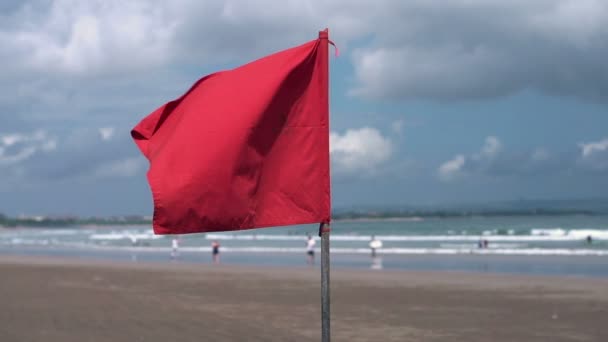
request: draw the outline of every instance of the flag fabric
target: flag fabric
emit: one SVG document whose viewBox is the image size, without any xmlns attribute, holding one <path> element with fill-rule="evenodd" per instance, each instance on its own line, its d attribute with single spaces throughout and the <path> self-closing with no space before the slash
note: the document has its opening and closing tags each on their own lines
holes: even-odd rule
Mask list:
<svg viewBox="0 0 608 342">
<path fill-rule="evenodd" d="M 150 163 L 147 175 L 154 203 L 153 226 L 155 234 L 180 234 L 236 230 L 287 225 L 330 222 L 329 112 L 328 73 L 328 31 L 321 31 L 318 39 L 265 57 L 231 70 L 214 73 L 200 79 L 181 97 L 162 106 L 143 119 L 131 132 L 134 141 Z"/>
</svg>

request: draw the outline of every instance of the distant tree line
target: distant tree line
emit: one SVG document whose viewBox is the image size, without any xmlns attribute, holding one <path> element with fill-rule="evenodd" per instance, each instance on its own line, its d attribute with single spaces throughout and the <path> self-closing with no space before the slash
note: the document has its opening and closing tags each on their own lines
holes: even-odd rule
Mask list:
<svg viewBox="0 0 608 342">
<path fill-rule="evenodd" d="M 9 228 L 20 227 L 42 227 L 46 228 L 78 226 L 83 225 L 140 225 L 151 224 L 151 221 L 139 216 L 112 217 L 108 218 L 90 218 L 68 217 L 62 217 L 58 218 L 48 217 L 37 218 L 33 217 L 27 217 L 19 218 L 9 217 L 3 214 L 0 214 L 0 226 Z"/>
<path fill-rule="evenodd" d="M 393 211 L 376 211 L 372 212 L 360 211 L 347 211 L 333 214 L 332 219 L 379 219 L 402 218 L 448 218 L 467 217 L 482 216 L 486 217 L 507 216 L 556 216 L 579 215 L 597 215 L 602 213 L 589 210 L 567 209 L 545 209 L 540 208 L 536 209 L 507 209 L 485 210 L 423 210 Z"/>
<path fill-rule="evenodd" d="M 332 218 L 336 220 L 363 219 L 421 218 L 450 218 L 483 216 L 485 217 L 508 216 L 556 216 L 579 215 L 597 215 L 608 214 L 607 212 L 600 211 L 573 209 L 551 209 L 537 208 L 535 209 L 491 209 L 469 210 L 387 210 L 367 211 L 363 210 L 355 211 L 344 211 L 333 213 Z M 14 218 L 0 213 L 0 227 L 14 228 L 15 227 L 43 227 L 48 228 L 87 225 L 150 225 L 152 221 L 142 216 L 124 216 L 97 218 L 61 217 L 22 217 Z"/>
</svg>

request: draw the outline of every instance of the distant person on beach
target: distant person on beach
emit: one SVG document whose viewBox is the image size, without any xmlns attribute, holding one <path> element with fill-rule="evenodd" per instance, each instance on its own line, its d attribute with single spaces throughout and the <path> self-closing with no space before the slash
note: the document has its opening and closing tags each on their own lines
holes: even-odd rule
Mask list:
<svg viewBox="0 0 608 342">
<path fill-rule="evenodd" d="M 172 259 L 176 259 L 179 255 L 179 239 L 176 237 L 175 236 L 172 240 L 172 246 L 171 257 Z"/>
<path fill-rule="evenodd" d="M 212 244 L 212 259 L 214 263 L 219 263 L 220 259 L 219 252 L 220 245 L 218 241 L 213 241 Z"/>
<path fill-rule="evenodd" d="M 307 264 L 312 265 L 310 266 L 314 265 L 314 250 L 316 242 L 315 241 L 312 237 L 313 236 L 308 235 L 308 239 L 306 244 L 307 258 Z"/>
<path fill-rule="evenodd" d="M 374 235 L 372 235 L 371 240 L 369 245 L 371 250 L 371 255 L 372 257 L 376 257 L 376 255 L 377 249 L 382 248 L 383 245 L 381 240 L 377 239 L 376 239 Z"/>
<path fill-rule="evenodd" d="M 588 244 L 592 244 L 593 242 L 593 240 L 591 235 L 587 236 L 586 240 Z"/>
</svg>

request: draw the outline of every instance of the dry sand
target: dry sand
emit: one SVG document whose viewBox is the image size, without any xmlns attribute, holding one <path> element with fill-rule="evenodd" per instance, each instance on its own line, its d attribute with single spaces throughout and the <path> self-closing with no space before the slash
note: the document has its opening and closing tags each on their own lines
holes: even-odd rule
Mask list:
<svg viewBox="0 0 608 342">
<path fill-rule="evenodd" d="M 1 256 L 0 261 L 0 341 L 79 341 L 320 341 L 320 282 L 318 269 L 295 268 L 243 267 L 222 265 L 134 264 Z M 498 275 L 441 272 L 372 271 L 332 270 L 332 336 L 334 341 L 608 341 L 608 279 Z"/>
</svg>

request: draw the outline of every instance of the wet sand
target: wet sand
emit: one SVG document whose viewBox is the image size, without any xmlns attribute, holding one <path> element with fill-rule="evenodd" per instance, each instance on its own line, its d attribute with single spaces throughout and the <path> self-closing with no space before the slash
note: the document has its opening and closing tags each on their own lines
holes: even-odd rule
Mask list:
<svg viewBox="0 0 608 342">
<path fill-rule="evenodd" d="M 0 341 L 231 341 L 320 341 L 320 270 L 307 268 L 251 267 L 221 265 L 118 263 L 103 261 L 80 261 L 72 259 L 0 256 Z M 334 341 L 608 341 L 608 278 L 551 277 L 443 272 L 374 271 L 334 269 L 332 273 L 332 336 Z"/>
</svg>

